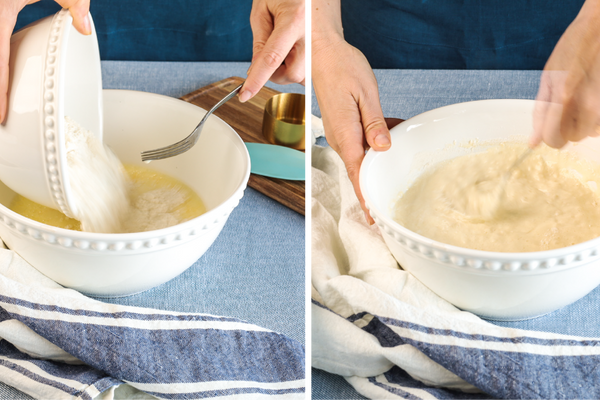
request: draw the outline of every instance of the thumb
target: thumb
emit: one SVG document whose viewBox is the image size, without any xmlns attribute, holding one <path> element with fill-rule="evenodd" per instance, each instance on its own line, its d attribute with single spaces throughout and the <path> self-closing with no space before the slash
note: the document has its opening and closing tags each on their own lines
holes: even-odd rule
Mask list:
<svg viewBox="0 0 600 400">
<path fill-rule="evenodd" d="M 91 28 L 91 24 L 88 16 L 90 5 L 90 0 L 55 0 L 64 8 L 69 9 L 70 13 L 73 18 L 73 25 L 81 34 L 88 35 L 92 33 Z"/>
<path fill-rule="evenodd" d="M 361 109 L 362 122 L 366 140 L 370 147 L 377 151 L 385 151 L 391 147 L 391 136 L 385 119 L 378 101 L 376 102 L 369 102 L 368 106 Z"/>
</svg>

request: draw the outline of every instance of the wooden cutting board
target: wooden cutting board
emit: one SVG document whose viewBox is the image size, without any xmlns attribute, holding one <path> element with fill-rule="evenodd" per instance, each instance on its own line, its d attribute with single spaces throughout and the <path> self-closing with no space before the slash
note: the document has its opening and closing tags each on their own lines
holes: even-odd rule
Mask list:
<svg viewBox="0 0 600 400">
<path fill-rule="evenodd" d="M 240 136 L 246 142 L 269 143 L 262 137 L 262 123 L 265 104 L 272 96 L 281 93 L 270 88 L 264 87 L 259 93 L 246 103 L 242 103 L 236 98 L 229 101 L 213 112 L 232 127 Z M 248 185 L 256 190 L 305 216 L 305 181 L 290 181 L 272 178 L 251 174 Z M 207 111 L 211 108 L 228 93 L 244 81 L 239 77 L 230 77 L 199 89 L 180 98 L 185 101 L 201 107 Z"/>
</svg>

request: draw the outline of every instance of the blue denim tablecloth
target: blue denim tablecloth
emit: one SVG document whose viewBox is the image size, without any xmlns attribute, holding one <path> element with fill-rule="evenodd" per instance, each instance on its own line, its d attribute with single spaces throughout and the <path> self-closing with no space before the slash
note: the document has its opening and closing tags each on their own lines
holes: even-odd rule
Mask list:
<svg viewBox="0 0 600 400">
<path fill-rule="evenodd" d="M 174 279 L 158 287 L 136 295 L 102 301 L 131 306 L 149 307 L 164 310 L 200 313 L 234 317 L 284 334 L 304 344 L 305 336 L 305 224 L 304 217 L 248 187 L 239 205 L 232 213 L 220 235 L 209 250 L 190 268 Z M 178 97 L 211 83 L 232 76 L 244 77 L 250 63 L 203 63 L 189 62 L 167 63 L 102 61 L 103 88 L 138 90 Z M 0 399 L 30 399 L 30 397 L 0 382 Z M 282 86 L 268 84 L 276 90 L 290 92 L 303 92 L 304 88 L 299 85 Z"/>
<path fill-rule="evenodd" d="M 501 98 L 532 99 L 536 96 L 540 75 L 539 71 L 481 71 L 467 70 L 463 71 L 417 70 L 376 70 L 384 116 L 406 119 L 428 110 L 455 103 L 475 100 Z M 590 294 L 571 305 L 542 317 L 535 319 L 517 322 L 491 322 L 501 326 L 589 337 L 600 337 L 600 288 L 596 288 Z M 342 378 L 313 368 L 312 375 L 312 399 L 364 399 Z M 316 116 L 320 114 L 314 94 L 312 100 L 312 111 Z"/>
</svg>

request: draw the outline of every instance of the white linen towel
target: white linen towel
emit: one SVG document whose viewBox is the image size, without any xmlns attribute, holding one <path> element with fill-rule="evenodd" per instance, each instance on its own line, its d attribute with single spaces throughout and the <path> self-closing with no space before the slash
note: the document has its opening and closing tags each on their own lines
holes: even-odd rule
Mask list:
<svg viewBox="0 0 600 400">
<path fill-rule="evenodd" d="M 73 290 L 62 287 L 40 273 L 12 251 L 0 247 L 0 381 L 39 399 L 78 399 L 149 398 L 182 399 L 218 398 L 223 399 L 304 399 L 304 349 L 301 344 L 280 334 L 233 318 L 199 314 L 173 312 L 109 304 L 91 299 Z"/>
</svg>

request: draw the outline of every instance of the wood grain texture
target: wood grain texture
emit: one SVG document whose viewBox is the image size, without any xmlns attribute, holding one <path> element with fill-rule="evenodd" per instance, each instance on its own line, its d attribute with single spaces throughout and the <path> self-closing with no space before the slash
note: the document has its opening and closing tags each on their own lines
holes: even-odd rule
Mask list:
<svg viewBox="0 0 600 400">
<path fill-rule="evenodd" d="M 230 125 L 239 135 L 246 142 L 268 143 L 262 136 L 262 122 L 265 104 L 272 96 L 281 93 L 273 89 L 264 87 L 259 93 L 246 103 L 242 103 L 236 98 L 228 101 L 213 113 Z M 247 185 L 301 214 L 305 216 L 305 181 L 290 181 L 272 178 L 252 174 Z M 231 77 L 206 86 L 181 97 L 185 101 L 207 110 L 211 108 L 228 93 L 244 81 L 239 77 Z"/>
</svg>

